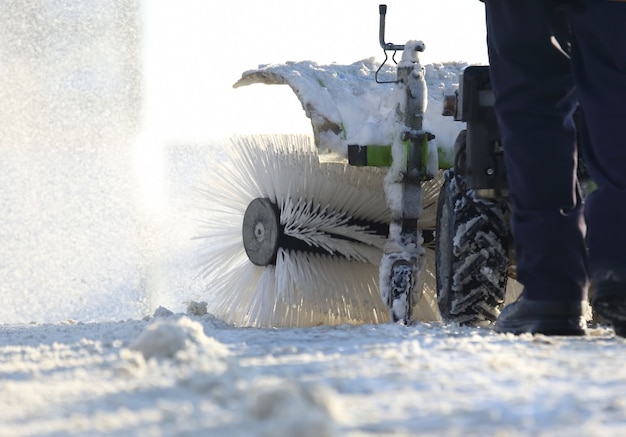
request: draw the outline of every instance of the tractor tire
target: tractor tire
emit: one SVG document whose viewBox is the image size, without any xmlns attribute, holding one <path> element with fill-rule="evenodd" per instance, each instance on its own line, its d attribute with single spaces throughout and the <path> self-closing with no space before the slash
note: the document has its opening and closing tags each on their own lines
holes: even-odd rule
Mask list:
<svg viewBox="0 0 626 437">
<path fill-rule="evenodd" d="M 508 222 L 508 207 L 502 203 L 496 203 L 475 198 L 473 191 L 468 191 L 461 176 L 455 175 L 454 170 L 447 170 L 438 200 L 435 246 L 436 280 L 437 286 L 437 302 L 443 322 L 474 326 L 489 326 L 495 321 L 504 304 L 510 263 L 508 248 L 511 240 Z"/>
</svg>

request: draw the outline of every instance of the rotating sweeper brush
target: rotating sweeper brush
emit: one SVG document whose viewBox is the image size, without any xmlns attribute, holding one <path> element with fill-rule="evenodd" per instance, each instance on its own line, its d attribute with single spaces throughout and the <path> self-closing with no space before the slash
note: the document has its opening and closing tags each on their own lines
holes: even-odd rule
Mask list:
<svg viewBox="0 0 626 437">
<path fill-rule="evenodd" d="M 244 326 L 305 326 L 346 323 L 379 323 L 389 320 L 389 310 L 379 294 L 378 271 L 389 230 L 390 217 L 383 188 L 384 171 L 374 168 L 357 168 L 341 163 L 320 163 L 316 149 L 305 136 L 255 136 L 233 138 L 227 150 L 226 160 L 210 166 L 215 172 L 203 190 L 209 203 L 205 228 L 201 266 L 216 299 L 210 304 L 212 312 L 225 320 Z M 425 293 L 422 305 L 415 309 L 416 317 L 427 320 L 437 319 L 435 289 L 431 286 Z M 431 204 L 425 217 L 434 225 L 434 201 L 436 190 L 432 190 Z M 427 265 L 431 266 L 430 283 L 434 282 L 433 258 L 431 253 Z"/>
</svg>

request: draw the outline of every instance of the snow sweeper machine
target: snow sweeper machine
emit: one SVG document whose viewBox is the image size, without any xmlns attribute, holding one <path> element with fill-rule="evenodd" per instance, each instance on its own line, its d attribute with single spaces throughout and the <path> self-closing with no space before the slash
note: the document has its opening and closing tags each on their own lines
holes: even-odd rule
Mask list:
<svg viewBox="0 0 626 437">
<path fill-rule="evenodd" d="M 263 66 L 244 73 L 234 88 L 257 83 L 287 85 L 295 92 L 313 128 L 313 141 L 304 136 L 258 136 L 233 138 L 227 149 L 228 158 L 215 164 L 218 182 L 204 188 L 211 205 L 204 236 L 207 240 L 201 263 L 213 294 L 212 312 L 226 320 L 244 326 L 309 326 L 321 324 L 429 321 L 439 320 L 474 326 L 490 325 L 517 290 L 506 287 L 514 275 L 503 157 L 494 111 L 488 67 L 453 64 L 421 65 L 418 55 L 426 48 L 420 40 L 397 45 L 385 41 L 386 5 L 380 5 L 379 41 L 386 57 L 380 65 L 369 59 L 349 65 L 319 65 L 309 61 Z"/>
</svg>

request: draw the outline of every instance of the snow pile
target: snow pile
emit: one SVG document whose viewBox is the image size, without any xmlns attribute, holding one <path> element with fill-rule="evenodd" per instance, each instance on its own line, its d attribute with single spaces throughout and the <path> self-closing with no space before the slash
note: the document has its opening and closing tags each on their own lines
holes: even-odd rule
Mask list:
<svg viewBox="0 0 626 437">
<path fill-rule="evenodd" d="M 202 347 L 206 350 L 210 350 L 216 357 L 225 357 L 228 353 L 227 349 L 217 341 L 205 335 L 202 325 L 184 316 L 179 318 L 166 318 L 158 319 L 153 323 L 147 326 L 140 336 L 130 345 L 130 349 L 140 351 L 146 359 L 157 357 L 174 357 L 177 353 L 198 347 Z"/>
<path fill-rule="evenodd" d="M 121 362 L 116 365 L 120 376 L 138 379 L 149 378 L 153 375 L 165 381 L 172 377 L 176 386 L 207 399 L 223 412 L 229 412 L 222 421 L 224 429 L 229 429 L 228 421 L 239 421 L 239 428 L 250 435 L 273 437 L 330 437 L 339 435 L 336 419 L 340 418 L 336 392 L 325 385 L 302 382 L 295 378 L 266 375 L 254 369 L 245 359 L 230 352 L 228 346 L 215 338 L 205 335 L 205 330 L 210 330 L 219 334 L 226 326 L 208 316 L 198 319 L 188 314 L 155 318 L 128 347 L 119 351 Z M 193 408 L 185 413 L 185 407 L 172 407 L 171 414 L 178 427 L 188 415 L 189 427 L 195 421 Z M 192 306 L 192 310 L 205 306 L 199 304 Z"/>
</svg>

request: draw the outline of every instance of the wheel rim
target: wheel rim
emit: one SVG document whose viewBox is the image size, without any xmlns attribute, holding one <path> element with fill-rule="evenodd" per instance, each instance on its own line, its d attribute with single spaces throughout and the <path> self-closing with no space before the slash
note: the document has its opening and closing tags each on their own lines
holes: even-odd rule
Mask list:
<svg viewBox="0 0 626 437">
<path fill-rule="evenodd" d="M 271 264 L 275 264 L 279 241 L 280 233 L 279 212 L 276 205 L 266 198 L 255 198 L 248 206 L 245 212 L 242 228 L 242 233 L 244 248 L 248 257 L 253 264 L 260 266 L 266 266 Z"/>
</svg>

